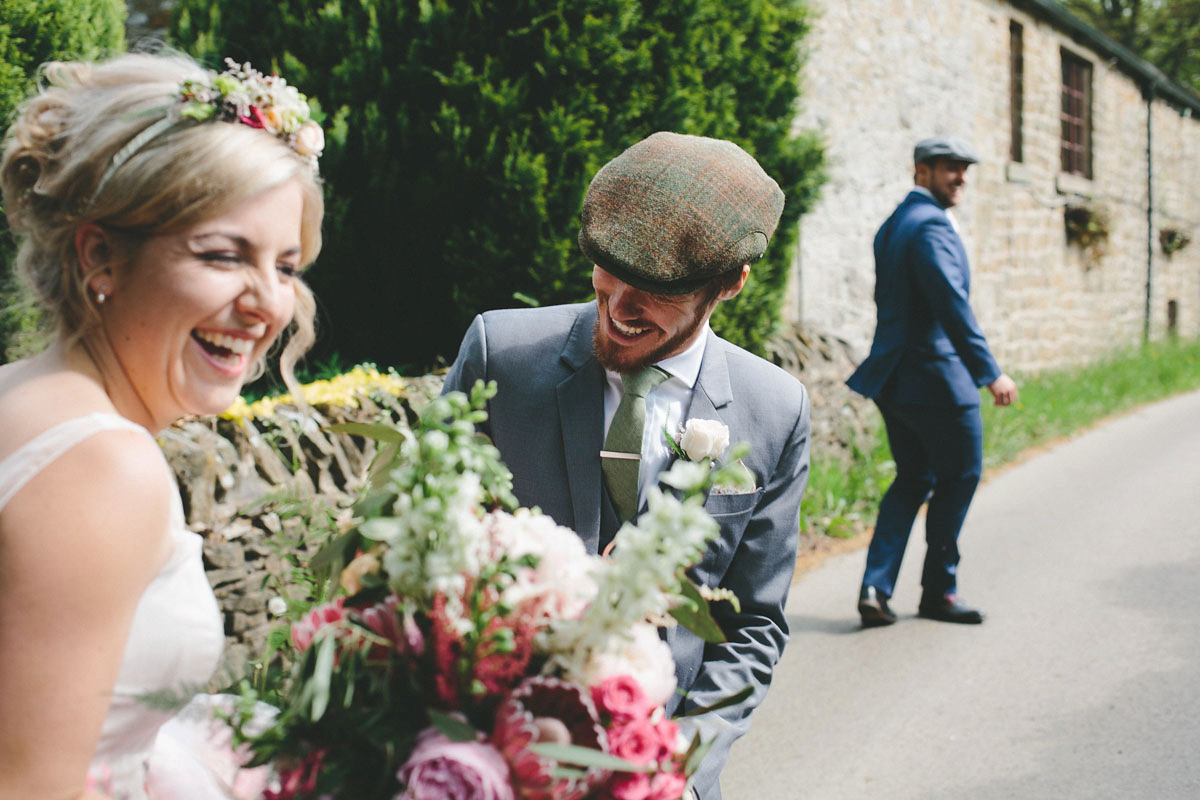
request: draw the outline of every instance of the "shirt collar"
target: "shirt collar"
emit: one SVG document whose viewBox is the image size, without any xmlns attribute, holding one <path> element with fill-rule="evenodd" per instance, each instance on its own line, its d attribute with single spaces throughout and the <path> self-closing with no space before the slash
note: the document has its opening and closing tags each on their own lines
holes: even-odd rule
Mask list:
<svg viewBox="0 0 1200 800">
<path fill-rule="evenodd" d="M 925 187 L 917 185 L 914 185 L 911 190 L 920 193 L 932 200 L 936 203 L 941 207 L 940 205 L 929 189 Z"/>
<path fill-rule="evenodd" d="M 661 361 L 657 365 L 669 374 L 679 379 L 690 389 L 694 389 L 702 363 L 710 328 L 707 324 L 691 345 L 681 353 Z"/>
<path fill-rule="evenodd" d="M 928 197 L 943 210 L 955 231 L 959 230 L 958 222 L 955 216 L 949 208 L 942 207 L 940 202 L 935 198 L 930 190 L 925 187 L 914 185 L 911 190 L 920 193 Z"/>
</svg>

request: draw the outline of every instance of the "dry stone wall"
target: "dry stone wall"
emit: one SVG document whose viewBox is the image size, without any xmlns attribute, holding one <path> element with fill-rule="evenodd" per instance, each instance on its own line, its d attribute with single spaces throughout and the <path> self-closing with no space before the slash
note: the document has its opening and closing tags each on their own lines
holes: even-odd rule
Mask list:
<svg viewBox="0 0 1200 800">
<path fill-rule="evenodd" d="M 227 640 L 223 666 L 213 683 L 216 688 L 246 675 L 247 664 L 263 656 L 268 633 L 276 623 L 268 607 L 273 597 L 288 594 L 293 563 L 312 556 L 323 540 L 319 536 L 323 528 L 310 524 L 310 517 L 323 514 L 333 519 L 350 506 L 361 488 L 376 450 L 372 439 L 328 432 L 328 424 L 387 421 L 402 425 L 412 424 L 421 408 L 440 391 L 442 380 L 436 375 L 407 380 L 404 396 L 360 398 L 357 408 L 326 404 L 302 412 L 293 407 L 278 407 L 269 419 L 192 418 L 183 420 L 161 433 L 158 441 L 177 478 L 188 527 L 202 536 L 206 573 L 221 608 Z"/>
</svg>

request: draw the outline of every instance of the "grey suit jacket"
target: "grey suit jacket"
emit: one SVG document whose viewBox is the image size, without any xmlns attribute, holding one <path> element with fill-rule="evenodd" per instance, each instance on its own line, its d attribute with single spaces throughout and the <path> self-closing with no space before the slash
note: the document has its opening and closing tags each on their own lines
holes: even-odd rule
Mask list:
<svg viewBox="0 0 1200 800">
<path fill-rule="evenodd" d="M 670 628 L 666 637 L 674 655 L 680 693 L 670 713 L 706 707 L 747 686 L 755 690 L 744 703 L 699 717 L 696 724 L 716 741 L 693 780 L 704 800 L 720 798 L 718 778 L 733 741 L 747 731 L 752 710 L 762 701 L 788 636 L 784 608 L 794 569 L 799 526 L 799 506 L 808 475 L 809 404 L 805 388 L 791 375 L 710 333 L 689 414 L 691 418 L 718 419 L 729 427 L 731 442 L 748 442 L 752 449 L 743 461 L 756 477 L 754 493 L 710 495 L 705 507 L 720 525 L 720 533 L 691 575 L 700 583 L 732 589 L 741 601 L 739 614 L 722 602 L 712 609 L 728 640 L 713 646 L 683 628 Z M 489 312 L 476 317 L 446 378 L 444 391 L 468 391 L 477 379 L 498 381 L 498 393 L 490 402 L 484 432 L 491 437 L 514 476 L 514 491 L 522 505 L 539 507 L 560 524 L 574 529 L 594 553 L 603 529 L 608 536 L 617 528 L 601 475 L 604 370 L 594 357 L 592 338 L 597 312 L 595 303 Z"/>
</svg>

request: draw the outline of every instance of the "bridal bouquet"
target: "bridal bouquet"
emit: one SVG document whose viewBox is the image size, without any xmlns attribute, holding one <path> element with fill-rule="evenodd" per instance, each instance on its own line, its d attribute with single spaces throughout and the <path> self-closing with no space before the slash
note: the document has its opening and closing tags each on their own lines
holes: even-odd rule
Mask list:
<svg viewBox="0 0 1200 800">
<path fill-rule="evenodd" d="M 289 627 L 292 668 L 275 700 L 280 712 L 271 728 L 246 737 L 256 763 L 276 764 L 279 783 L 266 800 L 341 798 L 360 800 L 673 800 L 682 796 L 705 748 L 665 715 L 663 707 L 675 690 L 674 663 L 657 627 L 682 623 L 712 641 L 722 638 L 706 604 L 738 600 L 696 588 L 684 571 L 699 559 L 718 527 L 703 509 L 703 493 L 723 475 L 706 465 L 679 460 L 662 478 L 672 491 L 653 490 L 646 515 L 620 529 L 610 557 L 589 556 L 577 535 L 535 510 L 518 508 L 497 450 L 473 429 L 495 387 L 477 384 L 470 397 L 456 392 L 429 403 L 414 429 L 348 424 L 338 430 L 373 437 L 381 443 L 369 490 L 354 508 L 354 526 L 324 548 L 311 564 L 316 578 L 335 588 Z"/>
</svg>

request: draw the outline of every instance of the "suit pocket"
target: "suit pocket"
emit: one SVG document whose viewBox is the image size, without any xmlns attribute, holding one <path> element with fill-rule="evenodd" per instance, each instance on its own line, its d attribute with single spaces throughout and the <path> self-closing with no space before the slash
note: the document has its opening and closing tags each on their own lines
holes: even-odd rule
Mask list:
<svg viewBox="0 0 1200 800">
<path fill-rule="evenodd" d="M 728 568 L 739 545 L 745 529 L 764 490 L 761 486 L 754 491 L 735 494 L 710 494 L 707 498 L 704 507 L 719 526 L 719 533 L 709 544 L 706 552 L 694 572 L 694 577 L 707 585 L 714 586 L 719 584 Z"/>
<path fill-rule="evenodd" d="M 711 492 L 705 500 L 704 509 L 724 527 L 726 521 L 722 518 L 743 515 L 749 516 L 764 489 L 760 487 L 751 492 L 717 494 Z"/>
</svg>

